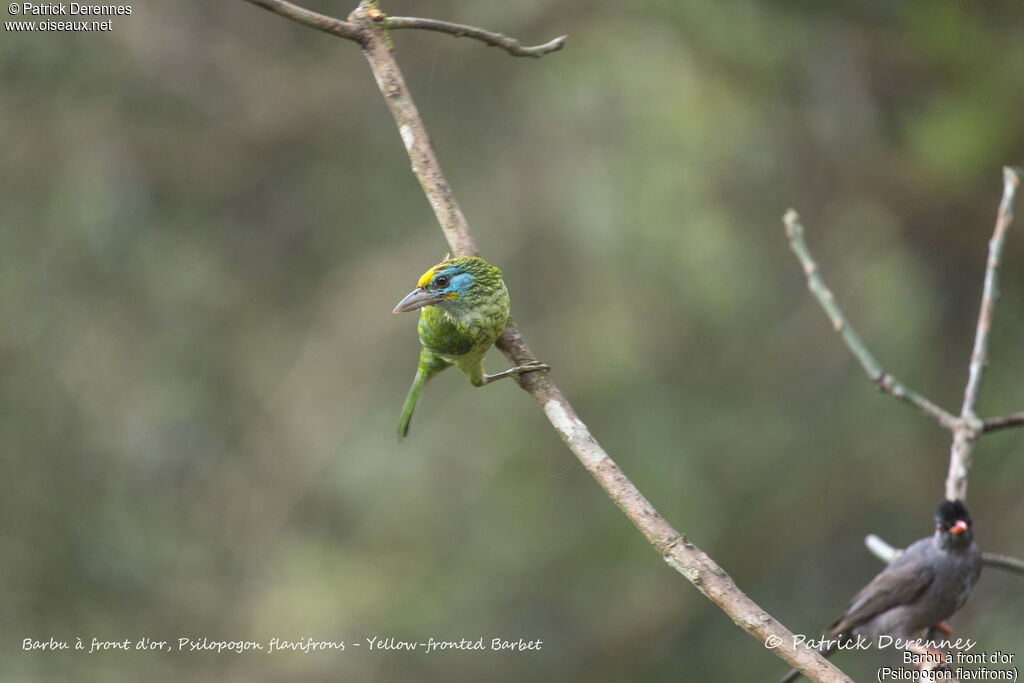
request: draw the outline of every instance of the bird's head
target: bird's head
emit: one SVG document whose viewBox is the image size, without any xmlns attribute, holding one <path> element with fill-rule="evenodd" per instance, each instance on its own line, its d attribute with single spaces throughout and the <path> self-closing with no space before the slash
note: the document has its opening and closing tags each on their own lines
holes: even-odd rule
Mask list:
<svg viewBox="0 0 1024 683">
<path fill-rule="evenodd" d="M 945 500 L 939 504 L 935 512 L 936 533 L 942 545 L 962 547 L 969 546 L 973 539 L 972 519 L 964 503 L 959 500 L 953 501 Z"/>
<path fill-rule="evenodd" d="M 392 312 L 397 313 L 414 311 L 430 305 L 437 305 L 447 309 L 455 309 L 472 304 L 476 300 L 485 295 L 501 282 L 501 271 L 478 257 L 460 257 L 446 260 L 434 266 L 421 276 L 415 289 L 399 302 Z"/>
</svg>

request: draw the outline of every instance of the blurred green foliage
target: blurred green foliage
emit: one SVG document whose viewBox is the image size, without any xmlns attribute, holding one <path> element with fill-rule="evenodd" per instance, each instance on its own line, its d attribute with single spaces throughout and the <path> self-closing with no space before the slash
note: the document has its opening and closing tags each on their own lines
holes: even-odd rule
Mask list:
<svg viewBox="0 0 1024 683">
<path fill-rule="evenodd" d="M 416 362 L 415 320 L 390 309 L 446 248 L 358 48 L 239 2 L 139 3 L 107 33 L 5 33 L 0 49 L 0 511 L 3 680 L 438 680 L 768 680 L 785 668 L 665 565 L 566 451 L 534 404 L 511 383 L 476 390 L 452 372 L 427 386 L 411 439 L 399 446 L 392 429 Z M 723 565 L 752 597 L 797 633 L 816 634 L 879 568 L 860 542 L 871 531 L 901 545 L 927 533 L 946 471 L 949 438 L 926 420 L 874 391 L 812 300 L 784 239 L 780 216 L 790 204 L 801 210 L 812 249 L 845 310 L 887 369 L 950 409 L 958 409 L 1003 165 L 1024 162 L 1024 9 L 1019 2 L 570 2 L 447 2 L 386 2 L 384 10 L 476 24 L 537 42 L 568 32 L 567 48 L 535 62 L 439 34 L 397 32 L 396 51 L 442 162 L 485 256 L 504 269 L 518 322 L 594 434 L 665 516 Z M 22 638 L 365 639 L 541 638 L 538 653 L 326 653 L 270 655 L 22 652 Z M 1019 430 L 981 440 L 969 490 L 980 545 L 1022 556 L 1024 450 Z M 1024 407 L 1024 224 L 1011 231 L 981 412 L 988 416 Z M 953 626 L 985 649 L 1011 651 L 1023 641 L 1021 579 L 990 570 Z M 888 660 L 877 654 L 835 660 L 859 680 Z M 343 17 L 350 8 L 318 1 L 308 7 Z"/>
</svg>

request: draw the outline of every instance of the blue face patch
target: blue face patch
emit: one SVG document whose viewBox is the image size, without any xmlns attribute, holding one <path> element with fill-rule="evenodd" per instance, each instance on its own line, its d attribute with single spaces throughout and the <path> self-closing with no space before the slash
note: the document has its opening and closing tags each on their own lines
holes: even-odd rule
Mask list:
<svg viewBox="0 0 1024 683">
<path fill-rule="evenodd" d="M 435 273 L 430 282 L 429 288 L 433 291 L 442 293 L 444 298 L 449 301 L 457 301 L 472 287 L 474 280 L 473 275 L 467 272 L 460 272 L 454 268 L 446 268 Z"/>
<path fill-rule="evenodd" d="M 448 290 L 463 293 L 469 290 L 473 283 L 473 276 L 469 273 L 461 273 L 452 278 L 449 285 Z"/>
</svg>

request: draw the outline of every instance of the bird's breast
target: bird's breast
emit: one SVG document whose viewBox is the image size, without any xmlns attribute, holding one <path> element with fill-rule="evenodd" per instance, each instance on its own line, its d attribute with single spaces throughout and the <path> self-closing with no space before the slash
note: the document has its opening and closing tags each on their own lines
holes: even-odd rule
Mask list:
<svg viewBox="0 0 1024 683">
<path fill-rule="evenodd" d="M 485 308 L 474 309 L 455 314 L 447 312 L 436 306 L 427 306 L 422 311 L 418 329 L 421 344 L 434 352 L 445 356 L 456 357 L 473 352 L 484 352 L 500 335 L 507 319 L 507 314 Z"/>
</svg>

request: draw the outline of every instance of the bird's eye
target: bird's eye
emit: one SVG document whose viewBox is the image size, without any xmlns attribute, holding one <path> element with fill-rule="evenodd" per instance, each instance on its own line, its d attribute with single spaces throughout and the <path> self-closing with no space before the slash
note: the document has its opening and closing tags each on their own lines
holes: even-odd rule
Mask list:
<svg viewBox="0 0 1024 683">
<path fill-rule="evenodd" d="M 449 283 L 450 279 L 447 275 L 443 275 L 435 278 L 435 286 L 441 288 L 447 287 Z"/>
</svg>

